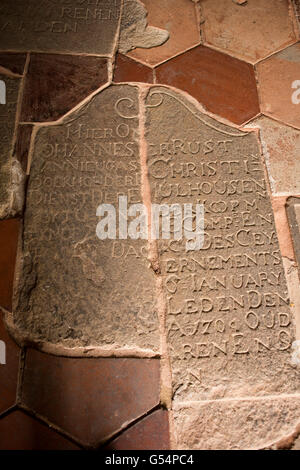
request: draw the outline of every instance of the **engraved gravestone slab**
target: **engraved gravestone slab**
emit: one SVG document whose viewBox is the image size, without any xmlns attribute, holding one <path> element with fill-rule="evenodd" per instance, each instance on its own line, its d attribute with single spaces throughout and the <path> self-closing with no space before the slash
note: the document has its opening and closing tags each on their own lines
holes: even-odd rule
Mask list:
<svg viewBox="0 0 300 470">
<path fill-rule="evenodd" d="M 244 132 L 224 125 L 199 112 L 195 106 L 168 88 L 151 88 L 146 103 L 147 114 L 146 127 L 149 176 L 153 202 L 160 204 L 204 203 L 204 245 L 200 251 L 186 251 L 186 240 L 160 240 L 159 245 L 160 259 L 165 291 L 167 315 L 167 331 L 173 378 L 173 394 L 176 401 L 217 399 L 221 398 L 292 393 L 299 389 L 299 374 L 291 364 L 291 346 L 294 339 L 294 326 L 289 307 L 289 300 L 269 196 L 256 133 Z"/>
<path fill-rule="evenodd" d="M 12 197 L 12 160 L 13 142 L 18 96 L 20 80 L 19 78 L 12 78 L 5 75 L 0 75 L 1 94 L 0 115 L 0 217 L 7 216 L 13 204 Z"/>
<path fill-rule="evenodd" d="M 125 348 L 129 351 L 137 348 L 157 352 L 159 340 L 155 293 L 155 276 L 147 261 L 147 240 L 115 239 L 100 240 L 96 235 L 96 228 L 100 219 L 95 215 L 99 204 L 112 204 L 117 212 L 119 195 L 127 196 L 129 204 L 141 203 L 140 166 L 138 135 L 138 115 L 139 109 L 137 88 L 130 86 L 112 86 L 97 95 L 85 106 L 65 119 L 61 124 L 40 129 L 36 137 L 29 181 L 23 235 L 23 257 L 14 322 L 27 338 L 39 341 L 63 344 L 68 347 L 93 345 L 107 350 Z"/>
<path fill-rule="evenodd" d="M 120 12 L 120 0 L 26 0 L 26 3 L 22 0 L 1 0 L 0 11 L 0 50 L 24 51 L 28 50 L 42 52 L 87 53 L 91 54 L 108 55 L 112 53 L 117 32 Z"/>
</svg>

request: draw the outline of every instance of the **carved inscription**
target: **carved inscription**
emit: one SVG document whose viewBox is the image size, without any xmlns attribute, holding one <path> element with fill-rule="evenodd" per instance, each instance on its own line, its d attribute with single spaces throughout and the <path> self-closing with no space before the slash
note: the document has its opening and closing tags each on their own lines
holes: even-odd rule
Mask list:
<svg viewBox="0 0 300 470">
<path fill-rule="evenodd" d="M 298 389 L 300 376 L 291 366 L 291 346 L 294 339 L 294 326 L 289 307 L 289 301 L 268 191 L 256 134 L 243 132 L 216 122 L 200 113 L 181 96 L 165 88 L 151 88 L 146 102 L 147 116 L 146 131 L 149 174 L 153 203 L 204 203 L 205 219 L 204 245 L 200 251 L 186 251 L 185 242 L 176 240 L 160 240 L 159 248 L 167 312 L 167 334 L 172 366 L 174 394 L 180 400 L 192 399 L 197 400 L 250 395 L 280 393 Z"/>
<path fill-rule="evenodd" d="M 143 348 L 157 352 L 159 341 L 155 293 L 155 276 L 148 266 L 147 257 L 147 242 L 143 240 L 99 240 L 96 235 L 96 228 L 99 218 L 95 215 L 99 204 L 112 204 L 117 207 L 119 195 L 127 196 L 129 203 L 141 203 L 140 179 L 140 162 L 138 136 L 138 96 L 136 87 L 126 86 L 112 86 L 96 96 L 89 104 L 57 126 L 50 126 L 40 130 L 37 135 L 29 182 L 25 217 L 23 266 L 15 319 L 18 326 L 33 339 L 73 346 L 93 345 L 108 349 L 129 348 Z"/>
<path fill-rule="evenodd" d="M 3 84 L 2 87 L 5 91 L 4 99 L 2 104 L 0 104 L 0 218 L 8 215 L 13 204 L 11 192 L 12 180 L 12 150 L 15 125 L 17 102 L 20 82 L 18 78 L 11 78 L 4 75 L 0 75 L 0 79 Z"/>
<path fill-rule="evenodd" d="M 23 50 L 62 52 L 76 52 L 106 55 L 112 53 L 120 15 L 120 0 L 25 0 L 16 0 L 12 2 L 8 0 L 2 0 L 0 7 L 0 38 L 2 50 Z"/>
</svg>

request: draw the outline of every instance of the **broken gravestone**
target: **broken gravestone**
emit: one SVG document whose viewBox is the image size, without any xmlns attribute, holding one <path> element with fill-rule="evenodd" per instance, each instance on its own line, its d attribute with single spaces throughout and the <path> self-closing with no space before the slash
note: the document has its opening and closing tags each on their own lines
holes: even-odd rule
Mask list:
<svg viewBox="0 0 300 470">
<path fill-rule="evenodd" d="M 109 239 L 101 240 L 95 235 L 99 218 L 96 214 L 100 204 L 110 204 L 117 208 L 120 195 L 127 196 L 128 205 L 142 203 L 138 126 L 139 105 L 137 88 L 130 86 L 112 86 L 94 97 L 89 103 L 57 125 L 41 128 L 36 135 L 28 188 L 23 238 L 23 252 L 20 269 L 20 280 L 14 321 L 21 333 L 30 340 L 72 347 L 96 346 L 104 351 L 124 349 L 129 353 L 136 350 L 152 354 L 158 351 L 159 339 L 155 292 L 155 276 L 147 260 L 147 240 Z"/>
<path fill-rule="evenodd" d="M 299 370 L 291 363 L 292 347 L 295 337 L 295 324 L 290 311 L 289 299 L 265 173 L 256 132 L 246 132 L 224 125 L 203 114 L 182 96 L 166 88 L 151 88 L 146 101 L 146 136 L 148 148 L 148 168 L 153 204 L 194 204 L 204 204 L 204 243 L 200 251 L 188 249 L 184 239 L 159 240 L 159 254 L 164 285 L 167 339 L 172 371 L 175 431 L 179 448 L 237 448 L 258 447 L 279 436 L 300 419 L 299 402 L 287 396 L 299 392 L 300 377 Z M 278 416 L 273 417 L 274 409 L 278 409 Z"/>
<path fill-rule="evenodd" d="M 121 0 L 27 0 L 16 0 L 12 2 L 8 0 L 2 0 L 0 8 L 0 41 L 2 50 L 50 52 L 79 53 L 84 53 L 104 55 L 112 55 L 117 39 Z"/>
</svg>

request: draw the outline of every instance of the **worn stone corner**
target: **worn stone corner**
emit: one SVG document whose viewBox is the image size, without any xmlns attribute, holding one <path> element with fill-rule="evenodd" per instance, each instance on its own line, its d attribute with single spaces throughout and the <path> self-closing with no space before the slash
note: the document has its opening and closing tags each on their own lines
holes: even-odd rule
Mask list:
<svg viewBox="0 0 300 470">
<path fill-rule="evenodd" d="M 124 53 L 124 54 L 138 47 L 146 49 L 162 45 L 169 39 L 169 35 L 168 31 L 152 26 L 148 26 L 147 19 L 147 12 L 143 4 L 138 0 L 126 0 L 124 5 L 121 23 L 119 46 L 119 52 Z"/>
</svg>

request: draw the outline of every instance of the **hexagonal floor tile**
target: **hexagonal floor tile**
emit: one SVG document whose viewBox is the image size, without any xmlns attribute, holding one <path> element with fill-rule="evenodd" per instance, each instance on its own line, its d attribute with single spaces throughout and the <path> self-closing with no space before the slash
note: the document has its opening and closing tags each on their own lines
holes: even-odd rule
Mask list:
<svg viewBox="0 0 300 470">
<path fill-rule="evenodd" d="M 287 124 L 300 128 L 300 42 L 263 61 L 257 65 L 259 88 L 262 112 Z"/>
<path fill-rule="evenodd" d="M 80 450 L 80 448 L 62 436 L 45 424 L 38 421 L 30 416 L 19 410 L 16 410 L 7 415 L 0 420 L 0 433 L 1 437 L 0 442 L 0 450 Z"/>
<path fill-rule="evenodd" d="M 90 56 L 79 56 L 47 54 L 31 54 L 30 61 L 25 83 L 21 116 L 21 121 L 28 122 L 46 122 L 55 120 L 61 117 L 87 97 L 107 82 L 108 78 L 107 63 L 107 59 Z"/>
<path fill-rule="evenodd" d="M 155 411 L 124 432 L 118 437 L 106 446 L 104 450 L 166 450 L 170 449 L 169 433 L 168 412 L 160 409 Z"/>
<path fill-rule="evenodd" d="M 160 46 L 149 49 L 144 49 L 138 48 L 128 53 L 128 56 L 145 63 L 154 66 L 200 43 L 200 34 L 197 21 L 195 6 L 191 0 L 161 0 L 158 2 L 151 0 L 142 0 L 148 12 L 148 24 L 152 26 L 158 27 L 169 31 L 170 36 L 166 43 Z"/>
<path fill-rule="evenodd" d="M 116 83 L 130 82 L 134 82 L 153 83 L 154 78 L 153 76 L 154 74 L 153 69 L 130 58 L 125 55 L 121 54 L 117 54 L 115 64 L 113 81 Z"/>
<path fill-rule="evenodd" d="M 0 67 L 2 67 L 16 74 L 22 75 L 23 73 L 26 60 L 26 54 L 14 53 L 1 53 L 0 56 Z"/>
<path fill-rule="evenodd" d="M 155 70 L 157 83 L 170 85 L 187 92 L 201 103 L 208 111 L 231 121 L 237 124 L 241 124 L 255 116 L 259 113 L 259 104 L 255 76 L 253 66 L 245 62 L 214 50 L 204 46 L 199 46 L 178 56 L 159 66 Z"/>
<path fill-rule="evenodd" d="M 232 0 L 202 0 L 201 7 L 204 23 L 203 27 L 205 40 L 205 44 L 212 45 L 219 49 L 253 63 L 266 57 L 270 54 L 296 41 L 296 36 L 293 21 L 290 14 L 288 0 L 251 0 L 240 5 Z"/>
<path fill-rule="evenodd" d="M 33 350 L 27 351 L 22 392 L 22 401 L 25 405 L 83 442 L 92 445 L 98 445 L 132 421 L 136 419 L 159 404 L 160 383 L 159 360 L 154 359 L 84 358 L 77 359 L 53 356 Z"/>
<path fill-rule="evenodd" d="M 0 221 L 0 246 L 3 248 L 0 252 L 0 305 L 6 309 L 11 310 L 14 274 L 19 230 L 20 223 L 18 219 L 8 219 Z"/>
</svg>

